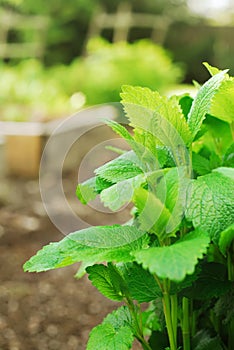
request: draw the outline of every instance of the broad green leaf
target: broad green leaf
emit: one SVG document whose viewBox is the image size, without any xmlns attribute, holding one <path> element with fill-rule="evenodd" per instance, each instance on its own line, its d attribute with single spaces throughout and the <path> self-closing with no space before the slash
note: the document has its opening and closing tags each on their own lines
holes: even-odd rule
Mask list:
<svg viewBox="0 0 234 350">
<path fill-rule="evenodd" d="M 219 246 L 220 250 L 225 257 L 227 253 L 227 251 L 231 245 L 234 239 L 234 224 L 228 227 L 228 228 L 221 232 L 219 242 Z"/>
<path fill-rule="evenodd" d="M 209 300 L 214 297 L 218 297 L 226 293 L 231 287 L 231 282 L 227 280 L 226 273 L 226 269 L 225 265 L 217 263 L 211 262 L 213 263 L 208 263 L 204 262 L 200 271 L 198 274 L 197 278 L 192 285 L 188 288 L 182 290 L 181 294 L 189 298 L 199 300 Z"/>
<path fill-rule="evenodd" d="M 111 161 L 96 169 L 95 173 L 102 178 L 110 182 L 115 183 L 134 177 L 142 173 L 142 172 L 141 168 L 137 165 L 138 161 L 138 160 L 134 152 L 130 151 L 131 152 L 127 152 Z"/>
<path fill-rule="evenodd" d="M 100 197 L 105 206 L 110 208 L 111 210 L 115 211 L 121 208 L 125 204 L 130 202 L 134 194 L 134 191 L 138 188 L 146 181 L 145 176 L 143 173 L 132 178 L 125 180 L 121 181 L 102 191 L 101 195 Z"/>
<path fill-rule="evenodd" d="M 107 266 L 101 264 L 99 265 L 95 264 L 95 265 L 88 267 L 86 270 L 89 275 L 89 278 L 94 286 L 105 296 L 110 299 L 120 301 L 124 299 L 126 289 L 124 280 L 123 279 L 116 268 L 111 264 Z"/>
<path fill-rule="evenodd" d="M 161 291 L 153 276 L 148 271 L 144 269 L 139 265 L 135 263 L 126 263 L 124 264 L 118 264 L 117 267 L 124 279 L 130 295 L 132 299 L 136 300 L 141 303 L 146 302 L 152 301 L 161 296 Z"/>
<path fill-rule="evenodd" d="M 211 105 L 210 113 L 216 117 L 229 123 L 232 123 L 234 120 L 234 78 L 230 77 L 232 78 L 228 78 L 223 82 L 218 91 L 215 95 Z"/>
<path fill-rule="evenodd" d="M 225 169 L 228 173 L 232 172 L 233 175 L 234 170 L 230 168 L 219 168 L 209 174 L 200 177 L 196 180 L 192 181 L 188 195 L 188 205 L 186 213 L 186 218 L 193 223 L 194 228 L 200 227 L 209 233 L 212 240 L 218 244 L 220 233 L 234 223 L 234 180 L 230 176 L 226 176 Z"/>
<path fill-rule="evenodd" d="M 214 96 L 221 84 L 226 74 L 227 70 L 224 70 L 210 78 L 199 90 L 192 104 L 191 110 L 188 115 L 188 124 L 193 137 L 194 138 L 199 130 L 206 115 L 206 114 L 210 112 L 211 103 Z"/>
<path fill-rule="evenodd" d="M 91 331 L 87 346 L 87 350 L 127 350 L 131 349 L 134 338 L 133 333 L 133 322 L 129 311 L 127 307 L 121 307 L 107 316 L 102 323 L 96 327 Z"/>
<path fill-rule="evenodd" d="M 90 201 L 96 198 L 97 195 L 103 190 L 111 186 L 113 184 L 112 183 L 98 176 L 97 176 L 87 180 L 82 183 L 78 184 L 76 191 L 76 195 L 80 201 L 81 203 L 86 204 Z"/>
<path fill-rule="evenodd" d="M 72 233 L 59 242 L 51 243 L 42 249 L 28 261 L 24 265 L 24 270 L 31 272 L 38 272 L 67 266 L 81 261 L 86 262 L 90 265 L 105 261 L 109 262 L 113 261 L 120 262 L 127 262 L 135 260 L 131 254 L 132 252 L 140 249 L 148 244 L 148 237 L 134 227 L 115 225 L 113 226 L 102 226 L 92 227 L 76 232 Z"/>
<path fill-rule="evenodd" d="M 187 124 L 178 101 L 173 97 L 168 99 L 167 97 L 161 96 L 156 92 L 151 91 L 150 89 L 138 87 L 124 86 L 123 91 L 121 95 L 124 108 L 131 125 L 135 128 L 140 128 L 154 135 L 161 142 L 172 149 L 178 148 L 178 145 L 189 144 L 191 141 L 190 131 Z"/>
<path fill-rule="evenodd" d="M 204 232 L 196 230 L 188 234 L 171 246 L 157 247 L 150 248 L 133 253 L 138 263 L 142 264 L 145 269 L 149 269 L 151 273 L 156 275 L 161 278 L 167 278 L 173 281 L 178 282 L 182 281 L 187 274 L 193 274 L 196 265 L 199 259 L 201 259 L 203 255 L 206 251 L 210 241 L 208 235 Z"/>
</svg>

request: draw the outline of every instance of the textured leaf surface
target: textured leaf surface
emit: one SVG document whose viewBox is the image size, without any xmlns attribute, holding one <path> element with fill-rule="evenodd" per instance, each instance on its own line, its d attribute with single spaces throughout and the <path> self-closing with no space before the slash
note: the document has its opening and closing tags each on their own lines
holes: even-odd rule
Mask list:
<svg viewBox="0 0 234 350">
<path fill-rule="evenodd" d="M 59 242 L 51 243 L 46 246 L 28 261 L 24 264 L 24 270 L 31 272 L 38 272 L 67 266 L 81 261 L 86 262 L 90 265 L 98 262 L 109 261 L 126 262 L 135 260 L 131 254 L 132 251 L 138 250 L 147 245 L 148 237 L 134 227 L 114 225 L 115 226 L 101 226 L 93 227 L 72 233 Z"/>
<path fill-rule="evenodd" d="M 160 140 L 163 144 L 172 148 L 173 149 L 181 144 L 186 144 L 190 143 L 191 139 L 190 131 L 183 115 L 179 103 L 176 98 L 167 98 L 159 95 L 158 93 L 146 88 L 127 86 L 123 86 L 123 92 L 121 95 L 124 108 L 132 126 L 135 128 L 140 128 L 151 133 Z"/>
<path fill-rule="evenodd" d="M 196 96 L 192 104 L 191 110 L 188 115 L 188 124 L 192 134 L 194 138 L 199 130 L 206 115 L 210 110 L 212 100 L 219 87 L 225 76 L 227 69 L 215 75 L 211 78 L 201 87 Z"/>
<path fill-rule="evenodd" d="M 96 327 L 91 331 L 89 340 L 87 346 L 87 350 L 127 350 L 131 349 L 134 338 L 132 325 L 133 325 L 129 311 L 126 307 L 121 307 L 107 316 L 102 323 Z"/>
<path fill-rule="evenodd" d="M 138 160 L 134 152 L 130 151 L 125 153 L 117 158 L 107 163 L 95 170 L 95 173 L 106 180 L 111 182 L 114 183 L 134 177 L 142 173 L 142 171 L 138 165 L 137 166 Z"/>
<path fill-rule="evenodd" d="M 234 169 L 228 168 L 218 168 L 210 174 L 200 177 L 196 180 L 193 181 L 189 192 L 188 207 L 186 214 L 187 219 L 191 221 L 195 228 L 200 227 L 209 233 L 212 239 L 218 244 L 220 234 L 224 229 L 233 224 L 234 220 L 234 180 L 230 177 L 234 173 Z M 225 175 L 229 174 L 229 176 L 225 176 Z"/>
<path fill-rule="evenodd" d="M 130 295 L 135 300 L 141 303 L 144 302 L 148 302 L 154 300 L 161 295 L 161 291 L 153 276 L 148 271 L 144 269 L 139 265 L 135 263 L 127 263 L 117 266 L 117 267 L 124 279 Z"/>
<path fill-rule="evenodd" d="M 201 258 L 206 251 L 209 243 L 209 237 L 203 232 L 195 230 L 184 237 L 171 246 L 149 248 L 135 253 L 135 255 L 137 262 L 143 264 L 143 268 L 149 269 L 150 272 L 157 274 L 161 278 L 167 278 L 173 281 L 182 281 L 187 274 L 192 274 L 194 271 L 199 258 Z"/>
<path fill-rule="evenodd" d="M 123 278 L 121 276 L 113 265 L 109 264 L 106 266 L 101 264 L 99 265 L 95 264 L 94 266 L 89 266 L 86 270 L 89 275 L 89 279 L 91 280 L 93 285 L 105 296 L 110 299 L 119 301 L 123 299 L 125 290 L 125 286 Z"/>
</svg>

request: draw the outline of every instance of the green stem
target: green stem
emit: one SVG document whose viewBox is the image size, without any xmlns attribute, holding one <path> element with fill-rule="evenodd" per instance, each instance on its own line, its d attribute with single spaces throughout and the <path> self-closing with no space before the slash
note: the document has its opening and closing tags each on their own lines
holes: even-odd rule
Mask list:
<svg viewBox="0 0 234 350">
<path fill-rule="evenodd" d="M 166 323 L 168 336 L 169 338 L 170 348 L 171 350 L 175 350 L 177 349 L 176 345 L 175 340 L 172 323 L 171 316 L 170 297 L 169 293 L 168 292 L 167 281 L 164 281 L 164 287 L 163 296 L 163 300 L 162 298 L 164 312 Z"/>
<path fill-rule="evenodd" d="M 171 315 L 172 325 L 174 336 L 175 344 L 177 348 L 177 334 L 178 316 L 178 301 L 177 294 L 173 295 L 172 294 L 170 298 L 171 300 Z"/>
<path fill-rule="evenodd" d="M 130 298 L 126 298 L 126 300 L 125 301 L 128 306 L 133 319 L 134 319 L 136 327 L 136 336 L 137 340 L 141 343 L 143 349 L 146 350 L 152 350 L 152 349 L 144 337 L 142 327 L 142 323 L 140 326 L 139 321 L 138 314 L 139 314 L 136 309 L 136 306 Z"/>
<path fill-rule="evenodd" d="M 230 248 L 227 255 L 227 259 L 228 275 L 228 280 L 230 281 L 234 281 L 234 265 L 232 261 L 232 257 L 234 249 L 233 250 L 231 246 Z M 234 247 L 234 243 L 233 241 L 233 245 Z"/>
<path fill-rule="evenodd" d="M 183 350 L 190 350 L 190 334 L 189 315 L 189 299 L 185 297 L 183 297 L 182 302 L 182 309 L 183 313 L 182 324 L 183 344 Z"/>
</svg>

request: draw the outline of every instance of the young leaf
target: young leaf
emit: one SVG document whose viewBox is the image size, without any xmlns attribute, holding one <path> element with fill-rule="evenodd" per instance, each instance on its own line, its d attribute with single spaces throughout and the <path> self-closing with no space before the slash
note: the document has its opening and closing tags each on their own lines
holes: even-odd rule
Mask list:
<svg viewBox="0 0 234 350">
<path fill-rule="evenodd" d="M 113 312 L 107 316 L 101 324 L 97 326 L 91 331 L 87 346 L 87 350 L 127 350 L 131 349 L 134 338 L 133 323 L 130 313 L 127 307 L 121 307 Z"/>
<path fill-rule="evenodd" d="M 46 246 L 28 261 L 24 265 L 24 270 L 31 272 L 39 272 L 62 267 L 70 265 L 81 261 L 86 262 L 90 265 L 100 262 L 106 261 L 111 262 L 111 261 L 124 262 L 133 261 L 134 259 L 130 252 L 140 249 L 148 244 L 148 238 L 143 232 L 138 230 L 134 227 L 115 225 L 113 226 L 100 226 L 87 228 L 70 234 L 59 242 L 51 243 Z"/>
<path fill-rule="evenodd" d="M 126 128 L 114 121 L 106 121 L 106 124 L 111 127 L 113 131 L 114 131 L 126 140 L 131 147 L 132 149 L 135 153 L 138 159 L 138 163 L 143 171 L 146 171 L 153 170 L 157 167 L 158 163 L 155 158 L 154 153 L 152 153 L 150 149 L 147 148 L 136 140 L 133 137 L 128 131 Z"/>
<path fill-rule="evenodd" d="M 148 249 L 133 253 L 138 263 L 143 264 L 143 267 L 149 270 L 152 274 L 156 274 L 159 278 L 167 278 L 173 281 L 178 282 L 182 281 L 187 274 L 192 274 L 198 261 L 203 255 L 206 251 L 210 240 L 206 233 L 198 230 L 195 230 L 185 236 L 174 244 L 170 246 L 148 248 Z"/>
<path fill-rule="evenodd" d="M 116 268 L 111 264 L 107 266 L 101 264 L 99 265 L 95 264 L 95 265 L 88 267 L 86 270 L 89 275 L 89 278 L 94 286 L 105 296 L 110 299 L 120 301 L 124 298 L 126 289 L 124 280 L 118 272 Z"/>
<path fill-rule="evenodd" d="M 138 160 L 134 152 L 130 151 L 125 153 L 117 158 L 107 163 L 100 167 L 95 170 L 95 173 L 102 178 L 110 182 L 115 183 L 134 177 L 142 173 L 142 172 L 141 168 L 137 165 L 138 161 Z"/>
<path fill-rule="evenodd" d="M 228 227 L 228 228 L 221 232 L 219 242 L 219 248 L 223 255 L 226 256 L 228 250 L 231 244 L 234 239 L 234 224 Z"/>
<path fill-rule="evenodd" d="M 110 208 L 111 210 L 115 211 L 119 209 L 125 204 L 130 202 L 134 194 L 134 191 L 140 187 L 146 180 L 145 181 L 145 177 L 144 173 L 134 177 L 126 180 L 121 181 L 106 189 L 102 191 L 101 195 L 100 197 L 105 206 Z"/>
<path fill-rule="evenodd" d="M 209 72 L 211 76 L 213 76 L 221 72 L 223 72 L 217 68 L 212 66 L 206 62 L 203 62 L 203 64 L 207 69 Z"/>
<path fill-rule="evenodd" d="M 230 176 L 226 176 L 227 174 L 234 174 L 234 170 L 230 168 L 219 168 L 211 173 L 198 178 L 197 180 L 193 180 L 189 191 L 188 200 L 188 205 L 186 213 L 186 218 L 193 223 L 194 228 L 200 227 L 209 233 L 214 242 L 218 244 L 220 233 L 229 226 L 233 224 L 234 218 L 234 181 Z"/>
<path fill-rule="evenodd" d="M 199 130 L 206 115 L 210 110 L 211 102 L 217 90 L 220 86 L 226 74 L 227 70 L 224 70 L 210 78 L 200 89 L 197 94 L 192 104 L 191 110 L 188 115 L 188 124 L 192 134 L 193 138 L 194 138 Z"/>
<path fill-rule="evenodd" d="M 172 149 L 176 148 L 182 144 L 189 144 L 191 141 L 190 131 L 181 110 L 179 103 L 176 98 L 168 98 L 161 96 L 156 92 L 151 91 L 150 89 L 138 87 L 124 86 L 123 91 L 121 95 L 124 108 L 131 125 L 135 128 L 140 128 L 152 134 L 161 142 Z"/>
</svg>

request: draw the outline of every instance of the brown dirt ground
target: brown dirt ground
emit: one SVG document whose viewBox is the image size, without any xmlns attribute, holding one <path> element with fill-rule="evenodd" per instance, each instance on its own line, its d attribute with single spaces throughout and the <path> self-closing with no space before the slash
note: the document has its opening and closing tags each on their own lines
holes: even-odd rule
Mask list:
<svg viewBox="0 0 234 350">
<path fill-rule="evenodd" d="M 114 309 L 118 304 L 105 299 L 91 284 L 85 275 L 80 281 L 73 278 L 78 266 L 73 266 L 43 273 L 23 273 L 22 266 L 24 262 L 45 244 L 62 239 L 62 235 L 52 224 L 46 214 L 41 203 L 38 185 L 37 181 L 28 181 L 17 179 L 9 179 L 5 182 L 1 182 L 0 195 L 0 350 L 82 350 L 86 348 L 86 344 L 90 330 L 101 321 L 106 314 Z M 81 211 L 96 224 L 94 213 L 89 208 L 85 209 L 81 206 Z M 74 200 L 74 181 L 67 181 L 70 187 L 67 191 L 72 194 L 72 200 Z M 119 221 L 125 221 L 125 214 L 120 214 Z M 134 345 L 133 349 L 140 349 L 139 345 Z M 108 217 L 110 222 L 115 221 L 112 217 Z"/>
</svg>

